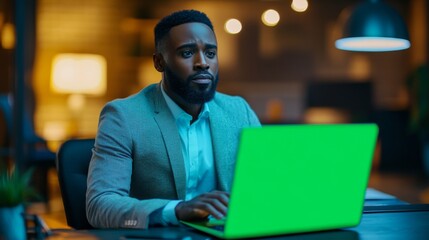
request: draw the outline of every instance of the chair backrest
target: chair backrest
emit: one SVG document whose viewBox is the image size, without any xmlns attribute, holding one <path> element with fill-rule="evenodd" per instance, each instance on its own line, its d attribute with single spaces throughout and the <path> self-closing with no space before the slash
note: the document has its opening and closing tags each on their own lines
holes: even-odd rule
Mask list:
<svg viewBox="0 0 429 240">
<path fill-rule="evenodd" d="M 85 204 L 87 184 L 87 177 L 90 160 L 92 156 L 92 151 L 94 144 L 94 139 L 71 139 L 63 143 L 58 150 L 56 163 L 62 198 L 68 225 L 75 229 L 88 229 L 92 228 L 87 219 L 86 214 L 86 204 Z"/>
</svg>

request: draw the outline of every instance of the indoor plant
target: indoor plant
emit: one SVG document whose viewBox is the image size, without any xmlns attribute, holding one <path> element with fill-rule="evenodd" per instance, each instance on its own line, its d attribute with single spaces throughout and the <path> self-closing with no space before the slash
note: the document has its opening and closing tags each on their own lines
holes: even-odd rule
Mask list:
<svg viewBox="0 0 429 240">
<path fill-rule="evenodd" d="M 31 197 L 36 196 L 35 190 L 29 185 L 29 182 L 33 171 L 30 169 L 20 174 L 16 167 L 13 171 L 6 168 L 0 168 L 0 239 L 26 239 L 26 230 L 24 216 L 24 203 Z"/>
</svg>

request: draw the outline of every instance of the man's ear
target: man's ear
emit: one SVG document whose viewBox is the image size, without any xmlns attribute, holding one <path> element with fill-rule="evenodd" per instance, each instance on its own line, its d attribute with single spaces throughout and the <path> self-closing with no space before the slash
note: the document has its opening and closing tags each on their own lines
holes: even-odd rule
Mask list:
<svg viewBox="0 0 429 240">
<path fill-rule="evenodd" d="M 153 61 L 155 69 L 159 72 L 164 72 L 164 68 L 165 62 L 163 58 L 162 54 L 158 53 L 154 53 L 153 56 Z"/>
</svg>

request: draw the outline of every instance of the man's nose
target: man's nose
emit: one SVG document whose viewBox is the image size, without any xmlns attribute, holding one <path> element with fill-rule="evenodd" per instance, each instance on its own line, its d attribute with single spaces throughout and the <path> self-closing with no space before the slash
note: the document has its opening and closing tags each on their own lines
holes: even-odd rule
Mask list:
<svg viewBox="0 0 429 240">
<path fill-rule="evenodd" d="M 201 69 L 206 70 L 209 68 L 209 65 L 203 52 L 200 52 L 200 53 L 196 55 L 194 67 L 197 69 Z"/>
</svg>

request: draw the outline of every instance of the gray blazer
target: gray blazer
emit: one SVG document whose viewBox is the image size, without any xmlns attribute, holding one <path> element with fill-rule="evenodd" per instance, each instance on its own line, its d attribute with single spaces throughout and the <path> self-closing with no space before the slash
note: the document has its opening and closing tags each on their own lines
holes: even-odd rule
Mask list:
<svg viewBox="0 0 429 240">
<path fill-rule="evenodd" d="M 186 180 L 183 156 L 181 152 L 180 138 L 176 123 L 164 99 L 159 85 L 154 84 L 136 94 L 124 99 L 118 99 L 108 103 L 103 109 L 100 115 L 98 131 L 89 168 L 87 183 L 88 184 L 86 200 L 87 216 L 92 226 L 99 228 L 147 228 L 149 224 L 149 215 L 154 211 L 163 207 L 172 199 L 185 199 Z M 249 106 L 242 98 L 216 93 L 214 99 L 208 103 L 210 111 L 210 125 L 212 137 L 217 185 L 217 190 L 230 191 L 240 131 L 245 126 L 261 126 L 258 118 Z"/>
</svg>

